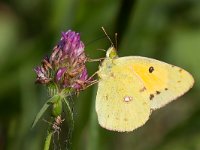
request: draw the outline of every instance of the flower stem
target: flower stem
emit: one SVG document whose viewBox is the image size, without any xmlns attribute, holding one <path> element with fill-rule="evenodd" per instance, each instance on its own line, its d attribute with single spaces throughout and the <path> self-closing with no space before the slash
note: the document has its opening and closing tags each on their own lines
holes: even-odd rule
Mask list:
<svg viewBox="0 0 200 150">
<path fill-rule="evenodd" d="M 74 127 L 74 119 L 73 112 L 67 99 L 65 98 L 64 97 L 64 101 L 66 105 L 66 109 L 69 119 L 68 118 L 69 126 L 68 137 L 67 142 L 68 140 L 67 145 L 67 149 L 71 149 L 71 140 Z"/>
<path fill-rule="evenodd" d="M 69 115 L 70 119 L 70 127 L 74 128 L 74 119 L 72 110 L 67 100 L 65 99 L 67 98 L 64 98 L 65 104 L 66 102 L 67 110 L 68 112 L 70 116 Z"/>
<path fill-rule="evenodd" d="M 49 150 L 50 145 L 53 132 L 49 132 L 47 136 L 45 141 L 44 150 Z"/>
</svg>

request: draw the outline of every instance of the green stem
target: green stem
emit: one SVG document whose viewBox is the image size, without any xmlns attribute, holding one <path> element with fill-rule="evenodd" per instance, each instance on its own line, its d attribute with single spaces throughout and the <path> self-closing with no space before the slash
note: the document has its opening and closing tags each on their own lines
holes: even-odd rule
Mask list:
<svg viewBox="0 0 200 150">
<path fill-rule="evenodd" d="M 47 136 L 45 141 L 44 150 L 49 150 L 50 145 L 53 132 L 49 132 Z"/>
<path fill-rule="evenodd" d="M 59 92 L 59 88 L 57 86 L 54 82 L 51 82 L 48 86 L 48 92 L 51 97 L 55 95 Z"/>
<path fill-rule="evenodd" d="M 64 100 L 66 104 L 68 113 L 69 113 L 70 117 L 70 125 L 73 129 L 74 127 L 74 120 L 73 113 L 69 104 L 67 100 L 66 99 L 65 97 Z"/>
<path fill-rule="evenodd" d="M 66 109 L 69 116 L 69 121 L 68 119 L 69 123 L 69 127 L 70 125 L 69 130 L 68 140 L 67 138 L 68 142 L 69 140 L 67 147 L 69 150 L 71 147 L 71 142 L 70 144 L 71 140 L 74 127 L 74 119 L 72 110 L 69 104 L 69 103 L 65 97 L 64 100 L 64 101 L 67 107 L 66 108 L 68 109 Z"/>
</svg>

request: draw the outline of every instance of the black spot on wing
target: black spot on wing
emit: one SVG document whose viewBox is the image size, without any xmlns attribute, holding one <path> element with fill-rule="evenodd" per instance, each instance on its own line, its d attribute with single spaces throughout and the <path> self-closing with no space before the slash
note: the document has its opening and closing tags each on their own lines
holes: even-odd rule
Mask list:
<svg viewBox="0 0 200 150">
<path fill-rule="evenodd" d="M 150 97 L 149 97 L 151 101 L 154 97 L 154 95 L 152 94 L 150 94 Z"/>
<path fill-rule="evenodd" d="M 160 91 L 156 91 L 156 93 L 158 96 L 161 92 Z"/>
<path fill-rule="evenodd" d="M 154 67 L 150 66 L 152 67 L 149 67 L 149 73 L 152 73 L 154 71 Z"/>
<path fill-rule="evenodd" d="M 165 88 L 165 91 L 169 90 L 167 89 L 169 88 Z"/>
</svg>

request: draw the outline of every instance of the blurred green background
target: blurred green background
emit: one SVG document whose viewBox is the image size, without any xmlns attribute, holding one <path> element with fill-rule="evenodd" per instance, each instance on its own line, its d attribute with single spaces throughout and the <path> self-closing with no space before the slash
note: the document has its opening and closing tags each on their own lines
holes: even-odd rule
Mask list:
<svg viewBox="0 0 200 150">
<path fill-rule="evenodd" d="M 0 3 L 0 149 L 5 150 L 42 150 L 46 134 L 46 123 L 42 121 L 31 131 L 31 125 L 36 114 L 45 102 L 47 96 L 45 88 L 40 85 L 35 85 L 34 83 L 36 76 L 33 70 L 40 62 L 44 56 L 49 54 L 54 46 L 59 40 L 62 32 L 71 29 L 81 33 L 81 38 L 86 45 L 86 52 L 89 57 L 94 58 L 104 57 L 106 53 L 96 50 L 100 48 L 106 49 L 111 45 L 106 38 L 98 39 L 104 35 L 100 27 L 104 26 L 111 37 L 113 38 L 116 31 L 118 35 L 119 56 L 132 55 L 138 55 L 155 58 L 184 68 L 193 74 L 196 82 L 193 89 L 178 100 L 157 111 L 153 112 L 148 122 L 142 127 L 130 133 L 120 133 L 108 131 L 102 128 L 98 124 L 94 105 L 97 85 L 93 86 L 82 92 L 75 101 L 75 128 L 72 143 L 73 150 L 164 150 L 200 150 L 200 83 L 200 4 L 199 0 L 110 0 L 57 0 L 2 0 Z M 90 75 L 98 69 L 98 63 L 93 62 L 88 64 Z"/>
</svg>

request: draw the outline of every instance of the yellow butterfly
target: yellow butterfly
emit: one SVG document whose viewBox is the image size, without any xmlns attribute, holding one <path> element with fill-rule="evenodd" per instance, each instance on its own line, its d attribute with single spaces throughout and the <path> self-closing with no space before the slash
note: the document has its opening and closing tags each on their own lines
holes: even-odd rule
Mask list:
<svg viewBox="0 0 200 150">
<path fill-rule="evenodd" d="M 120 132 L 131 131 L 143 125 L 149 118 L 151 111 L 162 107 L 181 96 L 191 88 L 194 84 L 194 80 L 191 74 L 179 67 L 172 65 L 153 59 L 144 57 L 136 56 L 118 57 L 114 46 L 112 46 L 107 50 L 106 57 L 102 63 L 99 68 L 98 74 L 99 78 L 98 89 L 96 97 L 96 110 L 98 117 L 99 124 L 104 128 L 111 130 Z"/>
</svg>

